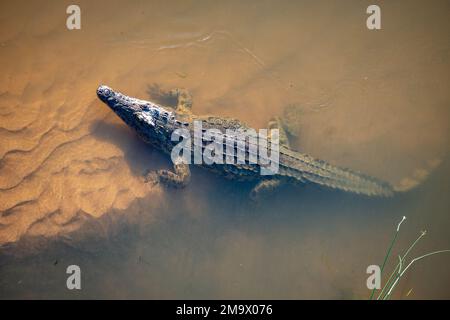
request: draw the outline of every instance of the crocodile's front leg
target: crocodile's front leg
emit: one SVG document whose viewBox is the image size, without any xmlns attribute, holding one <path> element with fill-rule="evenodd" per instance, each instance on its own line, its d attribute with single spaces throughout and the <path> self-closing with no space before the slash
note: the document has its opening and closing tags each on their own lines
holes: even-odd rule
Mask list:
<svg viewBox="0 0 450 320">
<path fill-rule="evenodd" d="M 153 171 L 146 173 L 145 178 L 145 182 L 150 183 L 161 183 L 168 186 L 176 188 L 184 188 L 190 181 L 190 172 L 189 165 L 184 163 L 174 164 L 174 170 L 172 171 L 163 169 L 161 170 Z"/>
<path fill-rule="evenodd" d="M 173 95 L 176 95 L 177 99 L 177 111 L 182 112 L 191 112 L 192 106 L 192 96 L 188 90 L 187 89 L 179 88 L 175 88 L 177 89 L 172 89 L 171 91 Z"/>
</svg>

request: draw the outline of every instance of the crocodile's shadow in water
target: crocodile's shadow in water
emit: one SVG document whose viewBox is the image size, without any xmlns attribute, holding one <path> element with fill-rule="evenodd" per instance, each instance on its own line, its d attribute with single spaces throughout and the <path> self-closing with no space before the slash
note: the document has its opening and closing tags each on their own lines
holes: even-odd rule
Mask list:
<svg viewBox="0 0 450 320">
<path fill-rule="evenodd" d="M 90 131 L 94 137 L 100 140 L 107 141 L 110 143 L 115 145 L 123 151 L 124 159 L 127 163 L 133 175 L 138 176 L 142 176 L 147 169 L 154 170 L 163 167 L 170 167 L 170 159 L 169 159 L 144 142 L 129 128 L 119 123 L 114 123 L 103 120 L 92 123 Z"/>
</svg>

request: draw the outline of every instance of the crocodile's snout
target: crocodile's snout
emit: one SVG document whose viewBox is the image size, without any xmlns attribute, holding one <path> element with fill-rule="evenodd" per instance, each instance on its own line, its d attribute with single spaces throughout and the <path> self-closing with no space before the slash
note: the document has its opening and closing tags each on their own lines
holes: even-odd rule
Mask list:
<svg viewBox="0 0 450 320">
<path fill-rule="evenodd" d="M 108 106 L 114 112 L 128 124 L 136 123 L 136 118 L 140 113 L 144 111 L 144 107 L 147 108 L 149 102 L 129 97 L 117 91 L 116 91 L 105 85 L 100 85 L 97 89 L 97 94 L 98 98 Z"/>
<path fill-rule="evenodd" d="M 102 101 L 106 102 L 108 98 L 112 96 L 113 94 L 113 90 L 109 87 L 105 85 L 100 85 L 97 90 L 97 95 Z"/>
</svg>

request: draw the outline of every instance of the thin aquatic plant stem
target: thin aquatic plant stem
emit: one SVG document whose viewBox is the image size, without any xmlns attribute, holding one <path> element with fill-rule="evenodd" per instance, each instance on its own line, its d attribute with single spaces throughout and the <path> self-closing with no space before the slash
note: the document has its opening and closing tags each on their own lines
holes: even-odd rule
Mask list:
<svg viewBox="0 0 450 320">
<path fill-rule="evenodd" d="M 394 275 L 396 274 L 397 268 L 399 268 L 400 264 L 397 264 L 393 271 L 392 272 L 386 283 L 383 287 L 380 293 L 377 298 L 377 300 L 379 300 L 383 293 L 386 288 L 391 281 Z"/>
<path fill-rule="evenodd" d="M 392 293 L 393 290 L 396 286 L 397 285 L 399 280 L 404 274 L 413 264 L 414 263 L 426 257 L 437 254 L 446 252 L 450 252 L 449 248 L 445 250 L 442 250 L 436 251 L 422 255 L 413 259 L 401 273 L 391 287 L 387 294 L 387 298 L 389 298 Z"/>
<path fill-rule="evenodd" d="M 402 273 L 401 272 L 401 261 L 404 261 L 407 256 L 409 253 L 414 247 L 422 237 L 426 235 L 426 231 L 422 231 L 418 238 L 412 243 L 403 256 L 400 261 L 394 269 L 385 285 L 384 286 L 377 299 L 378 300 L 379 300 L 383 293 L 386 288 L 390 288 L 391 286 L 391 281 L 398 267 L 399 268 L 400 267 L 398 274 Z"/>
<path fill-rule="evenodd" d="M 382 266 L 380 270 L 380 276 L 382 275 L 383 271 L 390 254 L 393 247 L 396 241 L 400 228 L 401 225 L 406 218 L 407 217 L 403 216 L 402 219 L 397 226 L 397 228 L 393 238 L 391 242 L 387 252 L 384 259 Z M 369 300 L 372 300 L 375 293 L 376 288 L 373 288 L 370 296 Z"/>
</svg>

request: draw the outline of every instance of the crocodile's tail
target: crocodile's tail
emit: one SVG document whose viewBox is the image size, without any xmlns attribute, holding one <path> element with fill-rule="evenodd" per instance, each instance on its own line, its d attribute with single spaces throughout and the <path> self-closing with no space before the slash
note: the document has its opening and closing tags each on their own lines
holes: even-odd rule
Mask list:
<svg viewBox="0 0 450 320">
<path fill-rule="evenodd" d="M 392 196 L 394 193 L 394 189 L 390 184 L 367 175 L 344 168 L 334 166 L 324 161 L 316 159 L 304 154 L 283 148 L 281 152 L 283 158 L 282 162 L 287 163 L 287 167 L 285 175 L 294 177 L 303 181 L 307 181 L 328 187 L 371 196 Z"/>
</svg>

